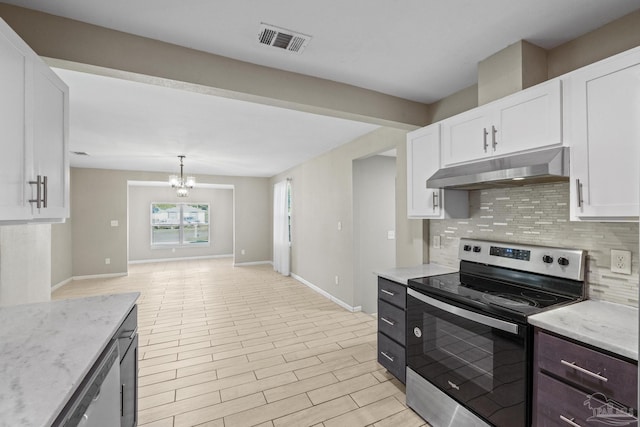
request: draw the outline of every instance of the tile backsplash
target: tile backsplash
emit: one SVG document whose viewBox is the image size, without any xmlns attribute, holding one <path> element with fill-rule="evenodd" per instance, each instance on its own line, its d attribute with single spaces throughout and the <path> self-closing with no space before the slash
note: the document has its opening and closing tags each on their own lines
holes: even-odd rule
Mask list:
<svg viewBox="0 0 640 427">
<path fill-rule="evenodd" d="M 638 307 L 639 223 L 569 222 L 569 183 L 555 183 L 529 186 L 469 191 L 470 219 L 429 220 L 429 262 L 458 267 L 458 244 L 461 237 L 581 249 L 588 251 L 587 262 L 588 297 Z M 632 275 L 627 275 L 610 272 L 610 249 L 628 250 L 632 252 Z M 434 249 L 432 236 L 441 235 L 441 249 Z"/>
</svg>

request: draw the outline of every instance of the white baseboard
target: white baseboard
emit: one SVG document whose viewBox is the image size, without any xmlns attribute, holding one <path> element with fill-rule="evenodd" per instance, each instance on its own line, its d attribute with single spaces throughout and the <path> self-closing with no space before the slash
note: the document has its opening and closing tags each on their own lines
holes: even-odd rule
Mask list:
<svg viewBox="0 0 640 427">
<path fill-rule="evenodd" d="M 106 278 L 121 277 L 126 276 L 129 274 L 126 272 L 122 273 L 118 273 L 102 274 L 90 275 L 78 276 L 74 276 L 73 275 L 72 280 L 80 280 L 97 279 Z"/>
<path fill-rule="evenodd" d="M 256 261 L 254 262 L 247 262 L 237 263 L 235 261 L 233 265 L 234 267 L 239 266 L 244 266 L 257 265 L 272 264 L 272 261 Z"/>
<path fill-rule="evenodd" d="M 221 255 L 200 256 L 188 257 L 183 257 L 169 258 L 155 259 L 133 260 L 128 261 L 128 264 L 140 264 L 151 263 L 164 262 L 179 261 L 188 260 L 209 259 L 228 258 L 233 257 L 233 254 L 225 254 Z"/>
<path fill-rule="evenodd" d="M 52 285 L 51 291 L 52 293 L 58 289 L 69 283 L 73 281 L 73 277 L 71 277 L 65 280 L 64 280 L 53 286 Z"/>
<path fill-rule="evenodd" d="M 291 277 L 303 284 L 307 286 L 316 292 L 331 300 L 333 302 L 351 312 L 359 312 L 363 309 L 360 305 L 355 307 L 349 305 L 343 301 L 335 297 L 326 291 L 297 275 L 291 272 Z"/>
</svg>

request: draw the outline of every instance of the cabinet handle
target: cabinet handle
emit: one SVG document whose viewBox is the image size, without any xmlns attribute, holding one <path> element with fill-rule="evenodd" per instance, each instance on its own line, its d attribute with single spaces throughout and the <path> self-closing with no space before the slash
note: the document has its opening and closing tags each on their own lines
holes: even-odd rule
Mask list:
<svg viewBox="0 0 640 427">
<path fill-rule="evenodd" d="M 48 204 L 48 178 L 47 176 L 43 176 L 42 182 L 43 192 L 43 197 L 42 202 L 43 208 L 47 208 Z"/>
<path fill-rule="evenodd" d="M 574 418 L 569 419 L 562 415 L 560 415 L 560 419 L 566 423 L 574 427 L 583 427 L 573 421 L 576 419 Z"/>
<path fill-rule="evenodd" d="M 124 401 L 125 387 L 125 383 L 121 384 L 121 400 L 120 404 L 121 408 L 121 417 L 125 416 L 124 415 Z"/>
<path fill-rule="evenodd" d="M 381 289 L 381 292 L 390 296 L 395 296 L 395 293 L 389 291 L 384 289 Z"/>
<path fill-rule="evenodd" d="M 495 127 L 495 126 L 492 125 L 492 147 L 495 152 L 496 148 L 496 147 L 498 143 L 496 137 L 496 135 L 498 131 Z"/>
<path fill-rule="evenodd" d="M 452 382 L 448 380 L 447 379 L 448 384 L 454 389 L 456 390 L 460 390 L 459 386 Z"/>
<path fill-rule="evenodd" d="M 394 326 L 395 324 L 395 322 L 393 322 L 383 317 L 379 318 L 384 322 L 390 325 L 390 326 Z"/>
<path fill-rule="evenodd" d="M 37 180 L 35 181 L 30 181 L 27 183 L 34 185 L 35 183 L 36 187 L 36 199 L 30 199 L 29 202 L 32 203 L 36 203 L 36 208 L 39 209 L 42 207 L 42 192 L 41 187 L 42 181 L 42 177 L 41 175 L 37 175 Z"/>
<path fill-rule="evenodd" d="M 581 367 L 575 364 L 575 362 L 568 362 L 564 360 L 561 360 L 561 364 L 562 364 L 578 371 L 604 382 L 606 382 L 609 380 L 605 377 L 600 375 L 600 373 L 595 373 L 591 371 Z"/>
<path fill-rule="evenodd" d="M 137 327 L 133 330 L 126 330 L 121 333 L 118 338 L 120 339 L 127 338 L 131 340 L 134 338 L 137 333 L 138 329 Z"/>
<path fill-rule="evenodd" d="M 582 189 L 582 185 L 579 178 L 577 178 L 576 181 L 576 188 L 577 202 L 577 206 L 578 208 L 582 208 L 583 204 Z"/>
<path fill-rule="evenodd" d="M 385 352 L 381 351 L 380 350 L 380 354 L 389 360 L 389 361 L 394 362 L 395 359 L 392 357 L 386 354 Z"/>
<path fill-rule="evenodd" d="M 434 191 L 432 194 L 432 200 L 433 210 L 435 211 L 437 207 L 439 207 L 438 201 L 439 195 L 437 191 Z"/>
<path fill-rule="evenodd" d="M 487 143 L 488 132 L 486 128 L 483 128 L 483 141 L 484 151 L 486 154 L 488 147 L 488 141 Z"/>
</svg>

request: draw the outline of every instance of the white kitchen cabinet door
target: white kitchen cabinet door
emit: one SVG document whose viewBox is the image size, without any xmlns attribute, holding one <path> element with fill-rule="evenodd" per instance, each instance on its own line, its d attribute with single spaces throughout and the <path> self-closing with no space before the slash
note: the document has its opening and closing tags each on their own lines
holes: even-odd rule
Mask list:
<svg viewBox="0 0 640 427">
<path fill-rule="evenodd" d="M 554 80 L 529 88 L 493 102 L 455 116 L 443 121 L 442 164 L 446 166 L 464 163 L 562 144 L 562 123 L 561 80 Z"/>
<path fill-rule="evenodd" d="M 498 156 L 547 147 L 562 144 L 562 124 L 561 81 L 557 79 L 530 88 L 514 94 L 495 103 L 495 116 L 489 135 L 493 155 Z"/>
<path fill-rule="evenodd" d="M 443 166 L 449 166 L 455 164 L 463 163 L 484 158 L 492 154 L 489 131 L 491 126 L 491 111 L 481 107 L 457 115 L 442 121 L 443 132 L 442 139 L 442 162 Z"/>
<path fill-rule="evenodd" d="M 638 164 L 640 156 L 640 49 L 635 49 L 575 71 L 567 77 L 569 87 L 567 92 L 570 120 L 571 161 L 570 214 L 572 220 L 586 220 L 637 221 L 639 213 L 639 186 L 640 174 Z"/>
<path fill-rule="evenodd" d="M 37 203 L 32 203 L 33 217 L 39 219 L 63 219 L 69 217 L 69 177 L 67 133 L 68 92 L 66 87 L 45 63 L 35 63 L 33 77 L 34 87 L 33 96 L 33 166 L 31 180 L 37 181 L 38 175 L 43 182 L 41 192 L 42 198 L 41 208 L 37 209 Z M 32 191 L 37 192 L 34 184 Z"/>
<path fill-rule="evenodd" d="M 5 22 L 0 19 L 0 115 L 0 127 L 3 137 L 0 146 L 2 153 L 0 157 L 0 222 L 5 224 L 32 222 L 60 222 L 69 216 L 69 177 L 67 136 L 68 128 L 68 88 L 42 60 Z"/>
<path fill-rule="evenodd" d="M 468 192 L 459 190 L 443 190 L 435 188 L 427 188 L 426 181 L 440 168 L 440 134 L 441 128 L 439 123 L 416 130 L 407 135 L 407 184 L 408 218 L 429 218 L 433 219 L 454 218 L 468 218 Z"/>
<path fill-rule="evenodd" d="M 7 32 L 4 27 L 0 25 L 0 131 L 2 136 L 0 162 L 0 221 L 7 220 L 18 220 L 30 218 L 31 212 L 26 199 L 25 185 L 26 179 L 25 163 L 27 147 L 27 137 L 25 131 L 25 80 L 27 72 L 27 60 L 24 54 L 15 47 L 16 35 L 12 32 Z"/>
</svg>

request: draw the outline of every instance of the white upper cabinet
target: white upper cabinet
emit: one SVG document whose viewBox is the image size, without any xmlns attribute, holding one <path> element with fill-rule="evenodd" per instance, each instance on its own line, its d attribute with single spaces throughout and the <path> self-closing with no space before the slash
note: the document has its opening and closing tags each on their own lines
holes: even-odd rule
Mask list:
<svg viewBox="0 0 640 427">
<path fill-rule="evenodd" d="M 407 184 L 408 218 L 429 218 L 433 219 L 456 218 L 468 218 L 468 192 L 457 190 L 444 190 L 426 187 L 427 179 L 433 175 L 440 167 L 440 124 L 436 123 L 407 134 Z"/>
<path fill-rule="evenodd" d="M 640 49 L 634 49 L 576 71 L 566 76 L 565 91 L 567 118 L 566 130 L 571 147 L 570 215 L 572 220 L 637 221 L 639 213 L 640 147 Z"/>
<path fill-rule="evenodd" d="M 69 216 L 68 120 L 68 88 L 57 76 L 15 33 L 4 21 L 0 20 L 0 115 L 0 127 L 2 134 L 0 164 L 0 223 L 21 223 L 34 221 L 60 222 Z"/>
<path fill-rule="evenodd" d="M 527 89 L 493 102 L 450 118 L 443 121 L 442 162 L 444 166 L 470 162 L 493 156 L 501 156 L 517 152 L 526 151 L 562 144 L 562 122 L 561 81 L 557 79 Z"/>
</svg>

